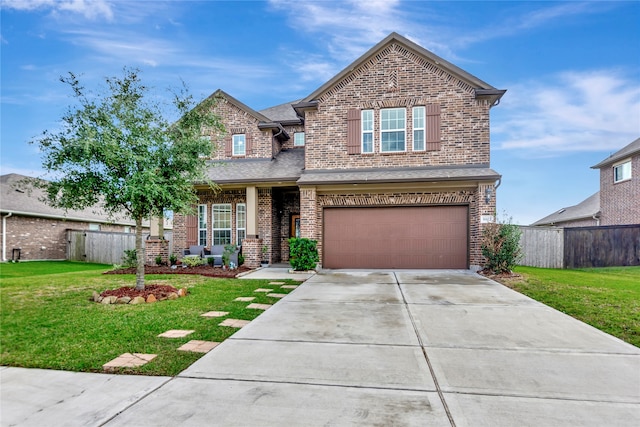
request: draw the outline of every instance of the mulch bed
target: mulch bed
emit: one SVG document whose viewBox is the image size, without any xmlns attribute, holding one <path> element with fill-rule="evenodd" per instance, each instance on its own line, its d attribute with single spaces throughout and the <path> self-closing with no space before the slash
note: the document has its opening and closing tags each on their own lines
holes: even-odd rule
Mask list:
<svg viewBox="0 0 640 427">
<path fill-rule="evenodd" d="M 153 294 L 157 300 L 162 300 L 168 298 L 169 294 L 179 292 L 176 288 L 166 285 L 157 285 L 152 284 L 146 285 L 144 290 L 137 290 L 133 287 L 123 287 L 116 289 L 103 291 L 100 295 L 101 297 L 115 296 L 119 298 L 126 296 L 132 298 L 132 299 L 138 296 L 141 296 L 146 299 L 149 295 Z"/>
<path fill-rule="evenodd" d="M 219 267 L 213 267 L 206 265 L 208 266 L 186 267 L 178 266 L 174 269 L 172 269 L 168 266 L 145 266 L 145 274 L 185 274 L 200 275 L 208 277 L 231 278 L 235 278 L 240 273 L 253 270 L 244 266 L 240 266 L 234 270 L 224 270 Z M 103 274 L 136 274 L 136 267 L 128 268 L 108 271 Z"/>
</svg>

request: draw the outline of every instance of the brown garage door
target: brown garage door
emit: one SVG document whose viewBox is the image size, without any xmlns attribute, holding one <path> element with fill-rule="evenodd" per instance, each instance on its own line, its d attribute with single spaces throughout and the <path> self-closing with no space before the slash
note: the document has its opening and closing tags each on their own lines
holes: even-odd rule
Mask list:
<svg viewBox="0 0 640 427">
<path fill-rule="evenodd" d="M 468 206 L 439 206 L 435 207 L 386 207 L 364 208 L 324 208 L 323 264 L 324 268 L 400 268 L 405 269 L 468 268 Z"/>
</svg>

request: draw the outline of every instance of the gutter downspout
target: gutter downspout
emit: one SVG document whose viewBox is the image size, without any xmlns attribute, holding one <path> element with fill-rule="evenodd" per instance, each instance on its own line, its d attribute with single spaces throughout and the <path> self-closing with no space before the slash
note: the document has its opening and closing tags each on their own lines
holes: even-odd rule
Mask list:
<svg viewBox="0 0 640 427">
<path fill-rule="evenodd" d="M 9 212 L 8 214 L 2 217 L 2 229 L 3 227 L 2 236 L 2 260 L 3 262 L 7 261 L 6 254 L 6 231 L 7 233 L 6 226 L 6 219 L 12 216 L 12 212 Z"/>
<path fill-rule="evenodd" d="M 279 124 L 278 125 L 279 129 L 280 129 L 278 133 L 272 136 L 272 159 L 270 160 L 274 160 L 275 159 L 274 148 L 274 141 L 276 141 L 278 136 L 282 134 L 284 132 L 284 128 Z"/>
<path fill-rule="evenodd" d="M 592 217 L 596 222 L 596 226 L 600 226 L 600 219 L 597 213 L 592 216 Z"/>
</svg>

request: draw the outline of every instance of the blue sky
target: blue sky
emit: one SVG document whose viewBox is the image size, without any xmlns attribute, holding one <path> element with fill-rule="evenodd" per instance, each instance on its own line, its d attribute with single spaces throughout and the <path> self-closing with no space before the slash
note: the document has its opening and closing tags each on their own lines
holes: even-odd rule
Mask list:
<svg viewBox="0 0 640 427">
<path fill-rule="evenodd" d="M 70 71 L 81 75 L 88 88 L 100 84 L 106 76 L 120 75 L 123 66 L 140 67 L 143 80 L 163 96 L 166 88 L 178 86 L 182 78 L 197 98 L 203 98 L 220 88 L 257 110 L 306 96 L 394 30 L 496 87 L 508 90 L 500 105 L 491 110 L 492 168 L 504 176 L 498 192 L 498 213 L 526 225 L 563 207 L 578 203 L 599 190 L 599 174 L 590 167 L 640 136 L 640 2 L 434 2 L 379 0 L 357 1 L 211 1 L 1 0 L 1 147 L 0 172 L 42 176 L 39 153 L 28 141 L 46 129 L 55 129 L 70 100 L 68 88 L 57 79 Z"/>
</svg>

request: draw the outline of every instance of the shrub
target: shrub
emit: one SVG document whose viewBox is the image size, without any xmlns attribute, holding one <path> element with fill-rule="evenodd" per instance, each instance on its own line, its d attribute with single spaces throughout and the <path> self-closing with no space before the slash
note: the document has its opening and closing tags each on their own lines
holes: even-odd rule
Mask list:
<svg viewBox="0 0 640 427">
<path fill-rule="evenodd" d="M 163 261 L 161 256 L 159 255 L 155 257 L 155 261 L 156 265 L 160 266 L 161 265 L 163 264 Z"/>
<path fill-rule="evenodd" d="M 177 262 L 177 255 L 173 253 L 169 256 L 170 265 L 175 265 Z"/>
<path fill-rule="evenodd" d="M 244 256 L 243 254 L 239 254 L 238 257 L 238 265 L 243 265 L 244 263 Z"/>
<path fill-rule="evenodd" d="M 188 255 L 184 257 L 183 256 L 182 263 L 185 265 L 189 267 L 194 267 L 198 266 L 203 265 L 204 261 L 199 255 Z"/>
<path fill-rule="evenodd" d="M 126 250 L 124 251 L 124 255 L 122 259 L 122 263 L 125 268 L 136 267 L 137 265 L 137 256 L 136 249 L 129 249 L 131 250 Z"/>
<path fill-rule="evenodd" d="M 213 267 L 215 263 L 215 259 L 212 257 L 207 257 L 206 260 L 208 265 L 212 267 Z"/>
<path fill-rule="evenodd" d="M 317 248 L 317 241 L 306 238 L 289 238 L 290 250 L 290 263 L 293 269 L 302 271 L 314 269 L 319 259 Z"/>
<path fill-rule="evenodd" d="M 518 226 L 513 224 L 497 223 L 487 224 L 483 230 L 481 247 L 482 253 L 486 260 L 484 267 L 485 270 L 498 274 L 511 272 L 512 268 L 517 264 L 522 255 L 520 245 L 520 240 L 521 232 Z"/>
</svg>

